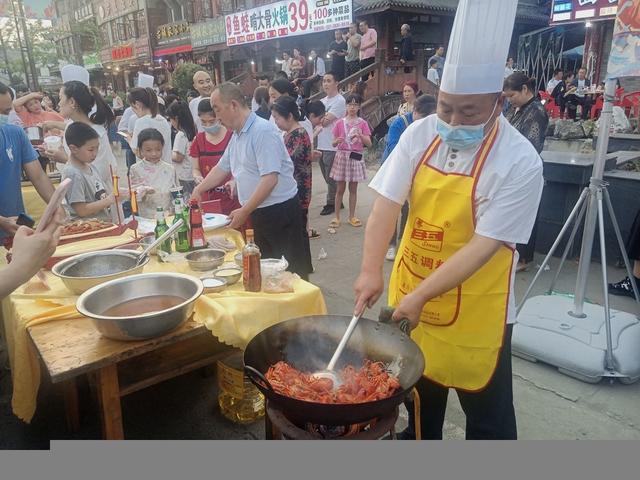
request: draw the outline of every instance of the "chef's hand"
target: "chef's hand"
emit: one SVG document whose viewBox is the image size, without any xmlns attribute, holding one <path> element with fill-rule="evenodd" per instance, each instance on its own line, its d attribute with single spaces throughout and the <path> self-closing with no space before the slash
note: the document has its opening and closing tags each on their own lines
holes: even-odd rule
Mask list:
<svg viewBox="0 0 640 480">
<path fill-rule="evenodd" d="M 227 227 L 234 229 L 238 229 L 248 220 L 249 214 L 245 209 L 241 207 L 241 208 L 232 211 L 229 215 L 231 222 Z"/>
<path fill-rule="evenodd" d="M 407 295 L 403 298 L 395 309 L 391 319 L 397 323 L 404 319 L 407 319 L 411 330 L 415 329 L 418 325 L 420 320 L 420 316 L 425 304 L 424 300 L 421 298 L 414 292 Z"/>
<path fill-rule="evenodd" d="M 383 276 L 381 271 L 375 273 L 362 271 L 354 283 L 355 301 L 355 306 L 354 313 L 357 314 L 361 313 L 366 307 L 371 308 L 380 297 L 384 290 L 384 283 Z"/>
</svg>

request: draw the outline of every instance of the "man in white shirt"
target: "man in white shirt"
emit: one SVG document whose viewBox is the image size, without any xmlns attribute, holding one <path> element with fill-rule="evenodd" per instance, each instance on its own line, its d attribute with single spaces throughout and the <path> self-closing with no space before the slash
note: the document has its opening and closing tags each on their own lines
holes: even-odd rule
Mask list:
<svg viewBox="0 0 640 480">
<path fill-rule="evenodd" d="M 557 85 L 561 83 L 563 76 L 563 70 L 557 67 L 554 71 L 553 77 L 551 78 L 547 84 L 546 91 L 548 94 L 554 96 L 554 91 Z"/>
<path fill-rule="evenodd" d="M 302 82 L 303 87 L 304 91 L 304 97 L 308 99 L 311 95 L 311 91 L 313 87 L 326 73 L 324 60 L 317 54 L 315 50 L 311 50 L 309 59 L 313 66 L 313 70 L 312 75 Z"/>
<path fill-rule="evenodd" d="M 440 84 L 440 80 L 437 68 L 438 61 L 437 60 L 432 58 L 430 61 L 429 70 L 428 69 L 427 80 L 428 80 L 437 86 L 441 85 Z"/>
<path fill-rule="evenodd" d="M 514 62 L 513 58 L 509 58 L 507 62 L 505 67 L 504 78 L 508 77 L 514 73 Z"/>
<path fill-rule="evenodd" d="M 293 176 L 294 166 L 282 139 L 282 134 L 275 125 L 259 117 L 246 106 L 243 94 L 239 87 L 231 83 L 224 83 L 215 88 L 210 100 L 217 117 L 224 126 L 234 132 L 223 155 L 218 163 L 194 190 L 193 194 L 196 198 L 225 182 L 231 172 L 236 181 L 238 197 L 241 207 L 228 214 L 231 220 L 229 228 L 240 228 L 250 217 L 255 233 L 255 240 L 265 258 L 279 258 L 283 256 L 289 261 L 290 270 L 307 279 L 312 270 L 309 241 L 298 198 L 297 182 Z"/>
<path fill-rule="evenodd" d="M 321 151 L 320 169 L 328 187 L 326 203 L 319 215 L 329 215 L 335 212 L 335 201 L 336 185 L 334 180 L 330 176 L 331 171 L 337 148 L 333 146 L 333 128 L 337 120 L 343 118 L 346 114 L 346 103 L 344 97 L 338 92 L 338 82 L 335 76 L 331 71 L 324 75 L 322 82 L 323 89 L 326 95 L 321 101 L 325 106 L 325 113 L 322 119 L 320 127 L 316 127 L 317 135 L 317 150 Z"/>
<path fill-rule="evenodd" d="M 292 60 L 288 52 L 282 52 L 282 60 L 283 61 L 279 62 L 281 66 L 281 70 L 286 74 L 288 78 L 290 78 L 292 73 L 291 66 Z"/>
<path fill-rule="evenodd" d="M 516 312 L 513 291 L 517 259 L 515 244 L 528 240 L 534 223 L 543 185 L 541 160 L 532 145 L 501 115 L 503 74 L 502 70 L 513 28 L 518 0 L 461 0 L 457 10 L 438 98 L 437 113 L 410 125 L 371 183 L 377 194 L 366 228 L 361 273 L 355 284 L 356 313 L 374 305 L 384 290 L 383 267 L 386 250 L 403 203 L 409 198 L 409 216 L 389 285 L 389 304 L 394 306 L 393 321 L 408 320 L 412 338 L 420 347 L 426 357 L 425 370 L 416 387 L 420 395 L 422 439 L 441 439 L 449 388 L 455 389 L 466 416 L 466 439 L 515 439 L 517 435 L 512 389 L 510 339 Z M 487 41 L 501 47 L 488 48 Z"/>
<path fill-rule="evenodd" d="M 206 71 L 200 70 L 195 73 L 193 77 L 193 86 L 199 94 L 199 97 L 192 99 L 189 103 L 189 107 L 196 126 L 199 132 L 203 131 L 201 123 L 198 114 L 198 106 L 201 100 L 209 98 L 213 90 L 214 85 L 210 76 Z"/>
</svg>

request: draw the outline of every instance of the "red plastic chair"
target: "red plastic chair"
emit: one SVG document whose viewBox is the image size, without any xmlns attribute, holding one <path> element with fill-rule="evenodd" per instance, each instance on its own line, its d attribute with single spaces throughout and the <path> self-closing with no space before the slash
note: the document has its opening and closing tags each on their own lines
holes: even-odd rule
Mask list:
<svg viewBox="0 0 640 480">
<path fill-rule="evenodd" d="M 604 97 L 601 95 L 597 97 L 595 102 L 591 109 L 590 113 L 590 117 L 592 120 L 598 118 L 603 108 L 604 104 Z"/>
<path fill-rule="evenodd" d="M 632 115 L 636 117 L 640 116 L 640 92 L 636 91 L 637 92 L 631 92 L 622 96 L 621 107 L 625 110 L 625 114 L 628 116 Z"/>
</svg>

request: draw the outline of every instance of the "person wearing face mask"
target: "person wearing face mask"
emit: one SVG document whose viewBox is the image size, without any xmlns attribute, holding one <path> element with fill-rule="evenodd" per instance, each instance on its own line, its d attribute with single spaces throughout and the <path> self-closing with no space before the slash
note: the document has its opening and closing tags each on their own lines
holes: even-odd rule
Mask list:
<svg viewBox="0 0 640 480">
<path fill-rule="evenodd" d="M 518 0 L 460 0 L 455 17 L 435 115 L 414 122 L 408 127 L 370 185 L 378 193 L 366 226 L 361 272 L 354 286 L 356 297 L 355 312 L 359 313 L 376 302 L 384 290 L 383 267 L 386 251 L 404 201 L 409 199 L 409 215 L 388 288 L 388 304 L 394 307 L 393 321 L 408 320 L 412 339 L 419 345 L 425 357 L 425 370 L 416 387 L 420 397 L 422 439 L 441 439 L 449 389 L 455 389 L 466 418 L 466 439 L 516 439 L 517 432 L 512 389 L 511 356 L 511 331 L 515 321 L 514 280 L 518 256 L 514 245 L 528 242 L 543 188 L 542 161 L 533 146 L 501 115 L 503 76 Z M 401 433 L 400 438 L 416 437 L 412 427 Z"/>
<path fill-rule="evenodd" d="M 193 158 L 192 166 L 195 182 L 198 186 L 211 170 L 217 165 L 225 151 L 233 133 L 224 127 L 216 117 L 209 99 L 203 99 L 198 106 L 198 115 L 203 131 L 196 134 L 189 151 L 189 156 Z M 227 214 L 241 206 L 235 194 L 235 185 L 233 177 L 229 174 L 224 183 L 226 187 L 224 192 L 213 190 L 200 193 L 198 187 L 193 191 L 198 190 L 198 194 L 203 201 L 220 200 L 222 213 Z"/>
<path fill-rule="evenodd" d="M 9 116 L 14 98 L 13 90 L 0 82 L 0 247 L 6 238 L 14 235 L 20 226 L 16 222 L 18 215 L 25 212 L 21 189 L 22 169 L 46 204 L 54 191 L 54 187 L 38 161 L 38 154 L 32 146 L 24 130 L 18 126 L 9 124 Z"/>
</svg>

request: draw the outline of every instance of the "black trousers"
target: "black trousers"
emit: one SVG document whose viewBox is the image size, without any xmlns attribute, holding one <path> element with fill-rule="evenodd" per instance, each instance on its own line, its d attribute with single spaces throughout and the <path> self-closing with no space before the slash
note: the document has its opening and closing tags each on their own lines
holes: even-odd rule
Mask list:
<svg viewBox="0 0 640 480">
<path fill-rule="evenodd" d="M 315 76 L 310 78 L 302 82 L 303 86 L 303 94 L 304 98 L 309 98 L 311 95 L 312 90 L 314 86 L 321 78 L 321 77 L 317 75 Z"/>
<path fill-rule="evenodd" d="M 309 275 L 313 270 L 308 236 L 306 225 L 303 221 L 303 216 L 297 194 L 287 201 L 266 207 L 256 209 L 251 215 L 252 224 L 255 234 L 255 241 L 261 251 L 262 258 L 280 258 L 284 256 L 289 264 L 289 271 L 296 273 L 302 278 L 307 280 Z"/>
<path fill-rule="evenodd" d="M 497 367 L 493 377 L 485 389 L 476 393 L 472 393 L 456 390 L 463 410 L 466 416 L 466 440 L 517 440 L 517 430 L 512 389 L 511 345 L 512 325 L 507 325 L 503 347 L 499 355 Z M 420 396 L 421 432 L 423 440 L 441 440 L 449 389 L 441 386 L 423 376 L 416 386 Z M 411 430 L 413 425 L 414 417 L 412 409 L 409 409 L 409 425 Z"/>
<path fill-rule="evenodd" d="M 349 61 L 345 62 L 345 78 L 350 76 L 356 73 L 360 70 L 360 63 L 359 59 L 354 61 Z"/>
<path fill-rule="evenodd" d="M 581 116 L 584 121 L 589 118 L 592 102 L 591 98 L 589 96 L 579 97 L 573 94 L 567 96 L 567 102 L 568 114 L 569 118 L 574 119 L 576 118 L 577 110 L 577 106 L 580 105 L 582 106 L 582 112 Z"/>
<path fill-rule="evenodd" d="M 627 251 L 630 261 L 640 261 L 640 209 L 637 213 L 631 228 L 627 242 Z"/>
<path fill-rule="evenodd" d="M 372 57 L 360 60 L 360 69 L 364 69 L 375 62 L 375 57 Z M 362 79 L 363 82 L 366 82 L 369 77 L 373 73 L 370 73 L 363 76 Z"/>
</svg>

